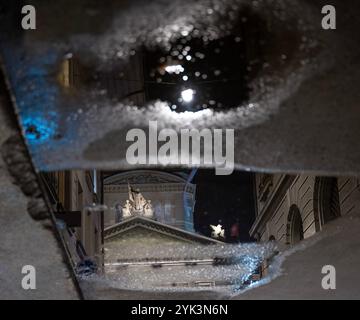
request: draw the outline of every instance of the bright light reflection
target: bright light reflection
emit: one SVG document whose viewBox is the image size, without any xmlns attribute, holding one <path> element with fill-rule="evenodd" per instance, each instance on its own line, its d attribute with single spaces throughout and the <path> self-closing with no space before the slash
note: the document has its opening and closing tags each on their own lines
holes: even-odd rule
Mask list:
<svg viewBox="0 0 360 320">
<path fill-rule="evenodd" d="M 170 65 L 165 67 L 165 71 L 170 74 L 176 73 L 177 74 L 184 72 L 184 68 L 180 65 Z"/>
<path fill-rule="evenodd" d="M 181 92 L 181 96 L 184 102 L 188 103 L 192 101 L 195 93 L 194 90 L 190 89 L 186 89 Z"/>
</svg>

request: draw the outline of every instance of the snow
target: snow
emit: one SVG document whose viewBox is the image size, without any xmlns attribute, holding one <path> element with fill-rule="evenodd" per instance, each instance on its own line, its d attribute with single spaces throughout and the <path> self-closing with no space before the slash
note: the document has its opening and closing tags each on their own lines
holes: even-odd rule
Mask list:
<svg viewBox="0 0 360 320">
<path fill-rule="evenodd" d="M 119 240 L 105 244 L 105 273 L 99 275 L 85 278 L 81 280 L 96 286 L 108 286 L 113 289 L 149 291 L 200 291 L 209 290 L 208 283 L 211 289 L 224 294 L 231 294 L 245 287 L 245 283 L 263 261 L 272 256 L 276 248 L 273 243 L 261 244 L 246 244 L 232 245 L 228 244 L 220 245 L 197 245 L 188 243 L 170 242 L 159 243 L 157 240 L 152 242 L 147 238 L 142 239 L 140 235 L 132 242 L 125 236 L 120 242 Z M 183 265 L 191 262 L 197 262 L 197 265 Z M 204 287 L 198 285 L 199 281 L 205 283 Z"/>
</svg>

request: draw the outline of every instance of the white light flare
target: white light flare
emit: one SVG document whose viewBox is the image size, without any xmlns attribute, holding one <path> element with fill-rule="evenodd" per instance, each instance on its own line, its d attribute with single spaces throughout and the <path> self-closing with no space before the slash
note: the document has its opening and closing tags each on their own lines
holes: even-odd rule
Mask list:
<svg viewBox="0 0 360 320">
<path fill-rule="evenodd" d="M 188 103 L 192 101 L 194 97 L 195 93 L 196 92 L 192 89 L 186 89 L 181 92 L 181 96 L 184 102 Z"/>
<path fill-rule="evenodd" d="M 219 239 L 220 238 L 224 238 L 225 236 L 225 230 L 222 225 L 218 224 L 217 226 L 211 225 L 209 226 L 211 227 L 213 231 L 212 232 L 212 237 L 215 238 Z"/>
<path fill-rule="evenodd" d="M 170 74 L 174 74 L 172 73 L 178 74 L 184 72 L 184 67 L 183 69 L 182 65 L 170 65 L 165 67 L 165 71 Z"/>
</svg>

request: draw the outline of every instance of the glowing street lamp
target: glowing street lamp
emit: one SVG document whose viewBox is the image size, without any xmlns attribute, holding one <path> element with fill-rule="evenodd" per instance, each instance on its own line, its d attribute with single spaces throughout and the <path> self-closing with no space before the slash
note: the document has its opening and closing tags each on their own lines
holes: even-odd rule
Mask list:
<svg viewBox="0 0 360 320">
<path fill-rule="evenodd" d="M 184 102 L 188 103 L 192 101 L 194 97 L 195 91 L 192 89 L 186 89 L 181 92 L 181 98 L 182 98 Z"/>
</svg>

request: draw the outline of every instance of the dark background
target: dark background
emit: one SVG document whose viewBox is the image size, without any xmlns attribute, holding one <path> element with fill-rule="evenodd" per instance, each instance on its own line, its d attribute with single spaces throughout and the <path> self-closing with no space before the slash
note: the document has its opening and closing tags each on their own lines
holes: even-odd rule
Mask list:
<svg viewBox="0 0 360 320">
<path fill-rule="evenodd" d="M 210 224 L 215 225 L 219 223 L 225 228 L 225 236 L 227 242 L 247 242 L 252 241 L 249 235 L 249 231 L 255 219 L 255 205 L 253 183 L 253 174 L 248 172 L 234 171 L 232 175 L 228 176 L 216 176 L 214 170 L 199 169 L 192 182 L 196 185 L 196 201 L 194 213 L 194 224 L 195 230 L 207 236 L 211 236 L 212 229 L 210 228 Z M 230 228 L 234 223 L 238 223 L 240 232 L 238 240 L 230 238 Z"/>
</svg>

